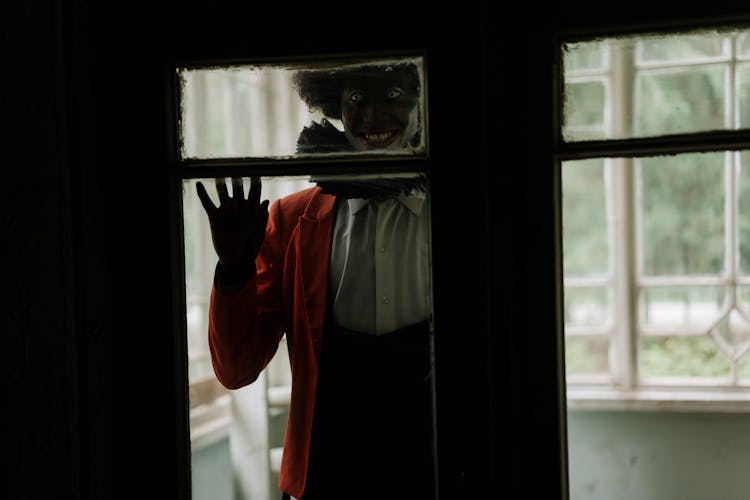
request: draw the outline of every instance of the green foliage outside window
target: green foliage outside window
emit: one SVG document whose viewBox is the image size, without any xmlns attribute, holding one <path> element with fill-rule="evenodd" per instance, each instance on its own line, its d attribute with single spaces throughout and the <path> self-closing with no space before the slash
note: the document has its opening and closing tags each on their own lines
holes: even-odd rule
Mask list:
<svg viewBox="0 0 750 500">
<path fill-rule="evenodd" d="M 609 342 L 607 338 L 598 338 L 590 339 L 573 337 L 566 340 L 566 372 L 569 374 L 607 374 L 609 370 L 608 355 Z"/>
<path fill-rule="evenodd" d="M 647 275 L 683 275 L 720 274 L 724 268 L 724 153 L 707 153 L 642 159 L 640 188 L 642 195 L 641 209 L 643 224 L 641 236 L 643 255 L 643 272 Z"/>
<path fill-rule="evenodd" d="M 738 186 L 737 201 L 738 205 L 737 216 L 738 232 L 739 254 L 739 271 L 745 276 L 750 275 L 750 152 L 742 152 L 740 156 L 740 166 L 738 176 Z"/>
<path fill-rule="evenodd" d="M 637 276 L 661 278 L 733 277 L 750 278 L 750 152 L 721 152 L 627 159 L 619 164 L 635 175 L 633 214 L 610 213 L 618 186 L 613 186 L 603 159 L 569 161 L 562 164 L 563 264 L 565 278 L 607 277 L 614 268 L 612 245 L 631 244 L 613 239 L 614 223 L 633 215 Z M 662 37 L 584 42 L 565 46 L 564 68 L 576 77 L 565 81 L 564 136 L 566 141 L 654 136 L 750 127 L 750 61 L 737 59 L 728 64 L 730 57 L 750 59 L 750 33 L 704 33 Z M 728 305 L 732 285 L 657 286 L 643 290 L 636 304 L 639 312 L 630 335 L 642 328 L 664 329 L 661 335 L 640 334 L 637 349 L 639 375 L 647 377 L 729 377 L 732 360 L 702 328 L 710 329 Z M 575 328 L 604 326 L 600 317 L 612 319 L 613 307 L 603 291 L 612 284 L 566 289 L 565 324 Z M 607 373 L 609 338 L 584 335 L 566 337 L 566 359 L 568 374 Z M 739 308 L 750 316 L 750 286 L 737 286 Z M 737 360 L 739 377 L 750 378 L 750 353 Z M 631 82 L 617 82 L 610 79 L 617 74 L 630 75 Z M 727 221 L 734 221 L 733 235 L 727 234 Z M 667 334 L 670 328 L 685 329 L 680 335 Z M 734 356 L 741 354 L 744 344 L 740 343 Z M 622 69 L 610 73 L 609 64 Z M 611 116 L 620 109 L 626 116 Z"/>
<path fill-rule="evenodd" d="M 710 130 L 717 130 L 726 128 L 724 113 L 724 65 L 715 65 L 708 67 L 693 68 L 685 70 L 664 72 L 639 72 L 637 80 L 639 92 L 638 107 L 636 111 L 637 134 L 645 136 L 662 134 L 683 133 Z"/>
<path fill-rule="evenodd" d="M 708 335 L 693 337 L 664 337 L 644 339 L 641 351 L 641 374 L 646 377 L 725 377 L 729 375 L 730 365 L 729 358 L 722 352 Z"/>
<path fill-rule="evenodd" d="M 563 236 L 564 270 L 566 276 L 603 275 L 609 270 L 609 251 L 607 239 L 607 214 L 604 184 L 604 159 L 596 159 L 564 163 L 562 170 L 563 198 Z"/>
</svg>

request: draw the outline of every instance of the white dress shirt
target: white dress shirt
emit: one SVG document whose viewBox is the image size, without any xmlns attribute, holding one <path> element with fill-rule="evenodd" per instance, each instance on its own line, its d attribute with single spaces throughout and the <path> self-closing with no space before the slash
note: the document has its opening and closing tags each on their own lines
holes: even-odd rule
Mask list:
<svg viewBox="0 0 750 500">
<path fill-rule="evenodd" d="M 332 243 L 329 292 L 333 307 L 333 320 L 338 326 L 367 333 L 384 334 L 429 318 L 431 302 L 429 280 L 430 273 L 429 228 L 429 210 L 426 193 L 415 192 L 411 194 L 385 199 L 349 199 L 339 204 Z"/>
</svg>

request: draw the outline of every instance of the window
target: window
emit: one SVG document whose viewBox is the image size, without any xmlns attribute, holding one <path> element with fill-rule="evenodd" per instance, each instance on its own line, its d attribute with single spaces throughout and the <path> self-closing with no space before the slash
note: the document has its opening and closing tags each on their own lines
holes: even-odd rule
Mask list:
<svg viewBox="0 0 750 500">
<path fill-rule="evenodd" d="M 750 408 L 750 165 L 750 154 L 742 149 L 743 130 L 750 124 L 750 32 L 743 30 L 716 30 L 653 36 L 576 41 L 563 44 L 564 92 L 561 165 L 566 373 L 570 408 L 667 408 L 745 410 Z"/>
<path fill-rule="evenodd" d="M 191 446 L 193 457 L 193 497 L 278 498 L 279 469 L 290 406 L 291 378 L 286 336 L 281 341 L 275 356 L 254 383 L 231 391 L 224 388 L 214 374 L 208 340 L 208 309 L 217 258 L 207 217 L 196 193 L 196 182 L 202 182 L 217 205 L 214 178 L 242 178 L 246 194 L 252 177 L 262 178 L 261 200 L 273 201 L 319 183 L 389 177 L 384 182 L 426 175 L 427 144 L 424 67 L 421 55 L 390 58 L 270 63 L 227 66 L 176 67 L 176 83 L 179 102 L 175 168 L 181 188 L 185 266 L 185 295 L 186 337 L 189 385 Z M 306 94 L 302 87 L 321 91 L 345 69 L 352 94 L 365 91 L 353 84 L 374 67 L 404 80 L 404 90 L 397 86 L 384 89 L 391 100 L 410 112 L 402 130 L 395 126 L 342 141 L 345 126 L 325 106 L 341 106 L 341 95 L 332 96 L 338 104 L 316 101 L 316 94 Z M 223 457 L 231 463 L 232 477 L 220 477 L 198 463 L 197 455 L 220 441 L 230 443 Z M 385 242 L 377 255 L 380 261 L 389 261 Z M 421 255 L 429 255 L 429 245 L 417 246 Z M 431 295 L 424 305 L 431 318 Z M 367 141 L 366 147 L 356 147 L 358 141 Z M 429 227 L 429 217 L 421 218 L 428 221 L 418 228 Z M 316 143 L 301 140 L 315 136 Z M 354 94 L 351 99 L 365 98 Z"/>
</svg>

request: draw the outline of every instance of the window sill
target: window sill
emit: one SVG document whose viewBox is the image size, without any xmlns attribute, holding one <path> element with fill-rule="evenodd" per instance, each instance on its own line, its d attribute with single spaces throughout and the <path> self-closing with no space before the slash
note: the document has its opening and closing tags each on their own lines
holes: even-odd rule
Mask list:
<svg viewBox="0 0 750 500">
<path fill-rule="evenodd" d="M 750 413 L 750 391 L 746 390 L 739 391 L 711 391 L 664 389 L 640 389 L 629 391 L 619 391 L 602 388 L 569 388 L 567 392 L 567 407 L 569 411 L 639 411 L 727 413 Z"/>
</svg>

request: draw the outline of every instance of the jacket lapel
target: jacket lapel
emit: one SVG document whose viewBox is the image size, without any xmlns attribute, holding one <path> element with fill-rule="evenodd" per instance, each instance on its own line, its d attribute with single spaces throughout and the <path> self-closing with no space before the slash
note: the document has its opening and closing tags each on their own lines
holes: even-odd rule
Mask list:
<svg viewBox="0 0 750 500">
<path fill-rule="evenodd" d="M 298 269 L 304 296 L 305 312 L 310 329 L 315 341 L 321 340 L 325 324 L 327 301 L 328 278 L 332 231 L 335 218 L 334 206 L 335 200 L 334 196 L 323 195 L 316 191 L 299 220 Z M 314 342 L 319 349 L 320 342 Z"/>
</svg>

